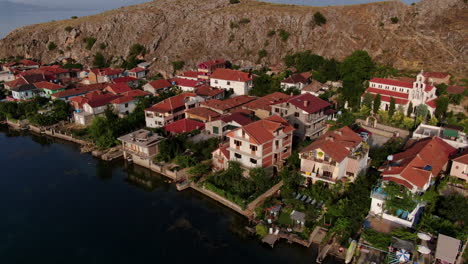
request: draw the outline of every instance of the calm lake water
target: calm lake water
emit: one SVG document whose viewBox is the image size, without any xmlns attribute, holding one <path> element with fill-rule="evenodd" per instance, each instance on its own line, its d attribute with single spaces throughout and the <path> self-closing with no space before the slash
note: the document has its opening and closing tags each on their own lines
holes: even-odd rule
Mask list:
<svg viewBox="0 0 468 264">
<path fill-rule="evenodd" d="M 281 242 L 273 249 L 248 236 L 244 230 L 246 219 L 211 200 L 191 190 L 179 192 L 161 176 L 154 175 L 147 178 L 152 179 L 153 187 L 144 187 L 128 179 L 132 177 L 146 178 L 151 172 L 142 168 L 125 168 L 123 162 L 102 162 L 87 154 L 81 154 L 75 145 L 50 138 L 15 132 L 1 126 L 0 131 L 0 262 L 5 264 L 32 263 L 102 264 L 154 263 L 220 263 L 313 263 L 317 251 Z M 339 263 L 330 259 L 328 263 Z"/>
</svg>

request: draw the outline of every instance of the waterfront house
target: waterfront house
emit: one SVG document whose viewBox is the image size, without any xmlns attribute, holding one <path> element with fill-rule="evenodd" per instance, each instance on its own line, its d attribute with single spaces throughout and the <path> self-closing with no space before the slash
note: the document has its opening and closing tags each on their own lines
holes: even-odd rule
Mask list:
<svg viewBox="0 0 468 264">
<path fill-rule="evenodd" d="M 195 71 L 188 71 L 184 72 L 176 76 L 178 78 L 184 79 L 197 81 L 198 79 L 198 77 L 199 73 Z"/>
<path fill-rule="evenodd" d="M 34 84 L 34 85 L 37 89 L 42 90 L 42 94 L 47 97 L 49 97 L 54 94 L 60 92 L 65 91 L 65 87 L 61 85 L 49 82 L 43 81 L 35 83 Z"/>
<path fill-rule="evenodd" d="M 271 114 L 271 105 L 280 101 L 286 100 L 287 99 L 291 97 L 291 96 L 285 94 L 280 92 L 275 92 L 262 97 L 261 97 L 246 104 L 241 107 L 244 109 L 246 109 L 251 111 L 255 113 L 255 114 L 258 118 L 263 119 L 269 117 Z"/>
<path fill-rule="evenodd" d="M 143 90 L 152 94 L 155 95 L 161 92 L 168 90 L 172 87 L 172 85 L 168 80 L 163 79 L 159 80 L 151 81 L 143 86 Z"/>
<path fill-rule="evenodd" d="M 210 86 L 218 88 L 223 89 L 230 92 L 235 96 L 243 95 L 247 95 L 251 89 L 253 85 L 253 76 L 249 73 L 244 72 L 235 70 L 227 69 L 217 69 L 210 75 Z"/>
<path fill-rule="evenodd" d="M 146 167 L 150 167 L 153 161 L 153 159 L 159 152 L 159 144 L 164 138 L 145 129 L 140 129 L 140 130 L 133 132 L 118 138 L 122 143 L 122 148 L 125 160 L 132 160 L 136 164 Z"/>
<path fill-rule="evenodd" d="M 441 234 L 438 235 L 438 236 L 435 254 L 435 264 L 450 264 L 461 263 L 461 261 L 457 262 L 457 259 L 463 255 L 462 248 L 463 245 L 461 241 L 455 238 L 451 237 Z"/>
<path fill-rule="evenodd" d="M 468 182 L 468 150 L 453 158 L 450 172 L 450 176 L 456 177 L 466 182 Z"/>
<path fill-rule="evenodd" d="M 280 83 L 282 90 L 286 90 L 290 88 L 296 88 L 301 91 L 304 87 L 310 83 L 310 79 L 311 75 L 308 71 L 303 73 L 299 73 L 293 74 L 287 78 L 286 78 Z"/>
<path fill-rule="evenodd" d="M 464 133 L 462 127 L 450 126 L 441 127 L 424 124 L 420 124 L 413 133 L 412 139 L 420 139 L 428 137 L 438 137 L 440 138 L 453 147 L 462 150 L 468 147 L 468 139 L 466 133 Z"/>
<path fill-rule="evenodd" d="M 365 172 L 368 166 L 368 158 L 369 148 L 367 144 L 360 135 L 356 133 L 346 126 L 343 128 L 328 132 L 303 149 L 299 154 L 301 161 L 301 173 L 311 184 L 321 181 L 330 184 L 334 184 L 340 180 L 353 182 L 359 174 Z"/>
<path fill-rule="evenodd" d="M 223 144 L 225 145 L 220 144 L 218 148 L 212 152 L 212 162 L 213 170 L 215 171 L 219 171 L 223 170 L 228 169 L 229 165 L 230 157 L 230 153 L 228 149 L 229 147 L 229 143 L 227 144 Z"/>
<path fill-rule="evenodd" d="M 221 116 L 215 117 L 208 121 L 205 125 L 205 130 L 210 134 L 215 135 L 223 139 L 231 130 L 236 129 L 249 124 L 253 122 L 251 119 L 242 113 L 238 112 L 233 113 L 226 113 Z"/>
<path fill-rule="evenodd" d="M 306 215 L 305 213 L 293 210 L 290 215 L 291 220 L 292 220 L 294 225 L 298 225 L 299 227 L 300 228 L 304 226 L 305 224 Z"/>
<path fill-rule="evenodd" d="M 145 110 L 145 114 L 146 126 L 152 128 L 163 127 L 177 120 L 185 118 L 185 111 L 189 109 L 194 108 L 199 105 L 203 98 L 198 97 L 193 93 L 188 93 L 186 92 L 173 96 L 162 101 Z"/>
<path fill-rule="evenodd" d="M 35 85 L 29 84 L 26 84 L 19 86 L 12 88 L 11 87 L 12 94 L 12 98 L 19 101 L 28 100 L 33 98 L 37 96 L 41 96 L 42 95 L 41 90 L 37 89 Z"/>
<path fill-rule="evenodd" d="M 106 91 L 110 93 L 115 95 L 119 95 L 130 91 L 133 90 L 125 83 L 111 83 L 113 84 L 109 84 L 103 89 Z"/>
<path fill-rule="evenodd" d="M 134 68 L 127 71 L 128 78 L 129 77 L 130 77 L 138 79 L 142 79 L 146 77 L 147 71 L 145 68 L 139 67 L 138 66 Z"/>
<path fill-rule="evenodd" d="M 195 92 L 198 96 L 202 97 L 206 100 L 215 99 L 221 100 L 224 99 L 225 94 L 225 90 L 212 87 L 208 85 L 201 85 L 196 87 Z"/>
<path fill-rule="evenodd" d="M 405 114 L 407 111 L 411 102 L 413 109 L 414 114 L 418 105 L 425 104 L 432 116 L 436 107 L 436 102 L 437 98 L 436 93 L 436 88 L 429 81 L 422 70 L 413 82 L 393 79 L 377 78 L 372 78 L 369 82 L 369 86 L 365 92 L 375 96 L 377 94 L 381 94 L 381 101 L 380 110 L 388 111 L 390 107 L 391 98 L 394 98 L 396 109 L 400 106 L 403 107 Z"/>
<path fill-rule="evenodd" d="M 455 153 L 457 150 L 438 137 L 421 139 L 411 144 L 402 152 L 389 156 L 388 161 L 380 168 L 382 179 L 382 183 L 373 190 L 371 194 L 372 199 L 371 204 L 370 214 L 379 216 L 385 219 L 407 227 L 411 227 L 416 224 L 423 210 L 424 204 L 420 202 L 414 201 L 415 205 L 413 210 L 397 208 L 388 209 L 385 205 L 387 201 L 387 195 L 385 192 L 385 186 L 390 182 L 400 187 L 402 191 L 408 192 L 414 195 L 421 195 L 429 188 L 431 184 L 440 173 L 446 171 L 448 165 L 449 157 Z M 395 199 L 401 199 L 397 197 Z"/>
<path fill-rule="evenodd" d="M 232 112 L 236 110 L 241 109 L 241 106 L 256 99 L 256 97 L 249 96 L 243 95 L 244 96 L 239 96 L 222 100 L 214 99 L 206 101 L 201 104 L 201 106 L 212 110 L 219 113 L 220 114 L 224 114 L 230 112 Z"/>
<path fill-rule="evenodd" d="M 74 119 L 76 124 L 86 125 L 90 123 L 96 115 L 103 115 L 108 105 L 114 100 L 120 97 L 119 95 L 115 95 L 107 93 L 105 94 L 100 94 L 96 93 L 92 98 L 83 103 L 83 110 L 79 110 L 74 112 Z"/>
<path fill-rule="evenodd" d="M 202 130 L 205 126 L 205 124 L 201 122 L 194 120 L 185 118 L 176 121 L 165 126 L 164 129 L 167 132 L 172 134 L 189 133 L 195 130 Z"/>
<path fill-rule="evenodd" d="M 239 162 L 245 168 L 252 168 L 261 167 L 265 168 L 275 166 L 282 169 L 284 161 L 291 155 L 292 147 L 292 135 L 294 128 L 289 125 L 286 120 L 278 116 L 272 116 L 265 119 L 250 123 L 240 128 L 231 131 L 227 135 L 229 141 L 227 150 L 229 153 L 229 160 Z M 223 151 L 221 146 L 221 150 L 213 152 L 213 162 L 218 162 L 219 156 L 218 154 Z"/>
<path fill-rule="evenodd" d="M 198 71 L 198 79 L 206 80 L 210 80 L 210 75 L 217 69 L 222 69 L 226 68 L 226 61 L 222 59 L 217 59 L 213 60 L 207 61 L 197 64 Z"/>
<path fill-rule="evenodd" d="M 119 117 L 123 117 L 131 113 L 135 110 L 136 106 L 137 99 L 134 97 L 129 95 L 123 96 L 122 94 L 122 96 L 115 99 L 110 102 L 111 103 L 115 113 L 119 115 Z"/>
<path fill-rule="evenodd" d="M 311 94 L 308 93 L 299 95 L 271 104 L 272 114 L 284 117 L 295 129 L 295 135 L 301 139 L 308 138 L 314 138 L 322 135 L 326 127 L 326 121 L 328 117 L 327 110 L 331 109 L 331 104 Z"/>
</svg>

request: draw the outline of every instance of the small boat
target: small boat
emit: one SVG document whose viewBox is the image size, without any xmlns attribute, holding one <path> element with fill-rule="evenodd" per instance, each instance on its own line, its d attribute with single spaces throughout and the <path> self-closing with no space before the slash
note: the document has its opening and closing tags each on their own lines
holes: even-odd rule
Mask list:
<svg viewBox="0 0 468 264">
<path fill-rule="evenodd" d="M 345 261 L 346 264 L 351 263 L 352 259 L 353 259 L 355 250 L 357 246 L 357 241 L 355 240 L 353 240 L 350 245 L 347 251 Z"/>
</svg>

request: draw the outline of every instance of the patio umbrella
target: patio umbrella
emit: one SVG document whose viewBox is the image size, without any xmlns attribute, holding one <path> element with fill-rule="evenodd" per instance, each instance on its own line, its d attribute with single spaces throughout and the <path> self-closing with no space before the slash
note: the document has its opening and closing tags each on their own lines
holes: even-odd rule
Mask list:
<svg viewBox="0 0 468 264">
<path fill-rule="evenodd" d="M 429 234 L 421 233 L 417 233 L 418 238 L 420 238 L 422 240 L 427 241 L 431 240 L 431 236 L 427 235 Z"/>
<path fill-rule="evenodd" d="M 410 255 L 408 251 L 407 253 L 407 251 L 403 249 L 399 249 L 396 253 L 397 259 L 401 262 L 399 263 L 403 263 L 406 262 L 410 260 Z"/>
<path fill-rule="evenodd" d="M 431 253 L 431 250 L 425 246 L 421 245 L 418 245 L 418 252 L 420 252 L 422 254 L 427 254 Z"/>
</svg>

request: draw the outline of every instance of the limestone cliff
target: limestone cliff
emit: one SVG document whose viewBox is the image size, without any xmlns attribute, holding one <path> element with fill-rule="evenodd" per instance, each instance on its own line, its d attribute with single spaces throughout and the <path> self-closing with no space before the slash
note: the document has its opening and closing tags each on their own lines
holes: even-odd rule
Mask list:
<svg viewBox="0 0 468 264">
<path fill-rule="evenodd" d="M 261 60 L 271 65 L 279 63 L 286 54 L 297 51 L 310 50 L 323 56 L 341 59 L 357 49 L 367 50 L 377 61 L 402 69 L 448 71 L 459 76 L 468 76 L 468 5 L 465 0 L 424 0 L 414 5 L 406 5 L 400 2 L 385 2 L 348 6 L 312 7 L 272 4 L 249 0 L 241 0 L 240 4 L 229 4 L 229 0 L 158 0 L 153 2 L 117 9 L 93 16 L 28 26 L 16 30 L 0 41 L 0 58 L 18 55 L 40 59 L 44 62 L 53 61 L 62 56 L 71 57 L 83 63 L 89 63 L 96 52 L 101 52 L 107 56 L 125 57 L 131 45 L 137 43 L 145 45 L 148 50 L 145 59 L 153 62 L 152 68 L 159 71 L 171 72 L 171 61 L 182 60 L 189 66 L 194 66 L 196 62 L 213 58 L 224 58 L 239 64 L 255 64 L 258 59 L 258 51 L 265 49 L 269 55 Z M 328 19 L 324 26 L 314 25 L 313 14 L 319 10 Z M 98 40 L 91 50 L 87 50 L 83 39 L 93 37 Z M 282 40 L 279 32 L 280 28 L 290 34 L 288 40 Z M 53 42 L 59 47 L 53 51 L 47 51 L 48 42 Z M 398 23 L 391 23 L 391 17 L 398 17 Z M 100 43 L 105 43 L 107 47 L 101 50 Z M 74 28 L 69 32 L 65 30 L 67 26 Z M 277 34 L 268 34 L 275 29 Z"/>
</svg>

